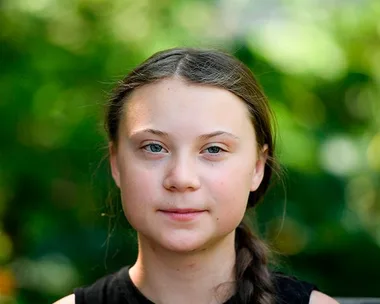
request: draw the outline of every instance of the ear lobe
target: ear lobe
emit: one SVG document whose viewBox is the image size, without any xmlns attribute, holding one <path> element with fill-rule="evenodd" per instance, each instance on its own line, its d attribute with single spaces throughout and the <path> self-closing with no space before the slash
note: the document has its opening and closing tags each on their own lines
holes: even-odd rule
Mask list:
<svg viewBox="0 0 380 304">
<path fill-rule="evenodd" d="M 252 176 L 252 181 L 250 190 L 251 192 L 256 191 L 259 187 L 261 183 L 264 176 L 265 167 L 268 156 L 268 146 L 266 143 L 258 154 L 258 158 L 256 161 L 253 175 Z"/>
<path fill-rule="evenodd" d="M 115 145 L 111 142 L 109 144 L 109 158 L 112 176 L 117 186 L 120 187 L 120 173 L 118 164 L 117 159 L 117 149 Z"/>
</svg>

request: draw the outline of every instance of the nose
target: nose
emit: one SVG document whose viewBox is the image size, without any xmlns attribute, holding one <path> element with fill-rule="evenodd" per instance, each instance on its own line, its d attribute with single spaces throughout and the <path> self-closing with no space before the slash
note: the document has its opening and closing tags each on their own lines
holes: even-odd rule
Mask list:
<svg viewBox="0 0 380 304">
<path fill-rule="evenodd" d="M 199 177 L 197 173 L 197 168 L 196 159 L 192 159 L 189 157 L 180 156 L 172 159 L 168 167 L 167 173 L 164 178 L 163 185 L 167 190 L 172 191 L 182 192 L 193 191 L 197 190 L 200 186 L 200 182 Z"/>
</svg>

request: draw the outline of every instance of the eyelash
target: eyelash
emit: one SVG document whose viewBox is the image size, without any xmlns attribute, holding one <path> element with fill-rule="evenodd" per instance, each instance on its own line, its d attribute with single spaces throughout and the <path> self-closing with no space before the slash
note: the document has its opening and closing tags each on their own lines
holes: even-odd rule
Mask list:
<svg viewBox="0 0 380 304">
<path fill-rule="evenodd" d="M 157 153 L 161 153 L 162 149 L 163 149 L 166 150 L 163 146 L 157 143 L 150 143 L 143 146 L 142 149 L 150 153 L 157 154 Z M 218 155 L 224 152 L 228 152 L 227 151 L 219 146 L 215 145 L 214 145 L 202 150 L 204 151 L 213 148 L 217 148 L 218 150 L 218 152 L 216 153 L 208 153 L 211 155 Z M 151 151 L 148 150 L 148 147 L 152 147 L 153 146 L 159 146 L 161 149 L 159 152 L 155 152 Z"/>
<path fill-rule="evenodd" d="M 225 150 L 218 146 L 214 145 L 215 146 L 211 146 L 203 150 L 203 151 L 206 150 L 213 148 L 217 148 L 218 150 L 218 152 L 216 153 L 208 153 L 213 155 L 217 154 L 220 154 L 222 152 L 226 152 Z"/>
<path fill-rule="evenodd" d="M 158 146 L 161 148 L 166 150 L 163 146 L 157 143 L 150 143 L 145 145 L 140 149 L 142 149 L 146 151 L 154 154 L 161 153 L 161 151 L 157 152 L 153 152 L 148 150 L 147 147 Z"/>
</svg>

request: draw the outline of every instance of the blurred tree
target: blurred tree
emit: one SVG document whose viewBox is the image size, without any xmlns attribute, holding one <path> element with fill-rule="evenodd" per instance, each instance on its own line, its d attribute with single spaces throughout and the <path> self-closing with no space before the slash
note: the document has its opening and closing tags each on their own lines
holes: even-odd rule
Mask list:
<svg viewBox="0 0 380 304">
<path fill-rule="evenodd" d="M 379 296 L 377 274 L 380 270 L 380 102 L 380 60 L 379 1 L 255 1 L 136 1 L 70 0 L 66 1 L 38 0 L 33 1 L 1 0 L 0 5 L 0 40 L 1 44 L 0 103 L 0 140 L 0 303 L 33 303 L 51 301 L 70 292 L 73 287 L 93 282 L 97 278 L 133 261 L 135 254 L 135 236 L 120 212 L 116 191 L 112 186 L 106 159 L 106 141 L 101 128 L 102 108 L 112 84 L 150 54 L 161 49 L 181 45 L 223 48 L 233 53 L 250 66 L 262 84 L 278 117 L 280 159 L 288 171 L 285 190 L 278 184 L 258 211 L 258 227 L 284 256 L 281 268 L 317 283 L 321 289 L 335 296 Z M 114 210 L 106 209 L 105 202 L 109 196 L 114 198 Z M 286 200 L 286 217 L 282 216 Z"/>
</svg>

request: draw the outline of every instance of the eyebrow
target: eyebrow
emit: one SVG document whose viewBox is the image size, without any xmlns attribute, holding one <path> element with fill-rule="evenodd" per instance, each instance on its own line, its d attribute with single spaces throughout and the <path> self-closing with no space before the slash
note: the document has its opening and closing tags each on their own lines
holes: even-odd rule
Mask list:
<svg viewBox="0 0 380 304">
<path fill-rule="evenodd" d="M 234 138 L 235 140 L 239 140 L 241 139 L 237 136 L 229 132 L 219 130 L 209 133 L 203 134 L 197 137 L 197 139 L 204 140 L 210 139 L 210 138 L 218 136 L 226 136 Z M 159 136 L 167 138 L 169 138 L 169 133 L 160 130 L 149 128 L 148 129 L 144 129 L 136 132 L 131 135 L 133 136 L 142 133 L 150 133 Z"/>
</svg>

